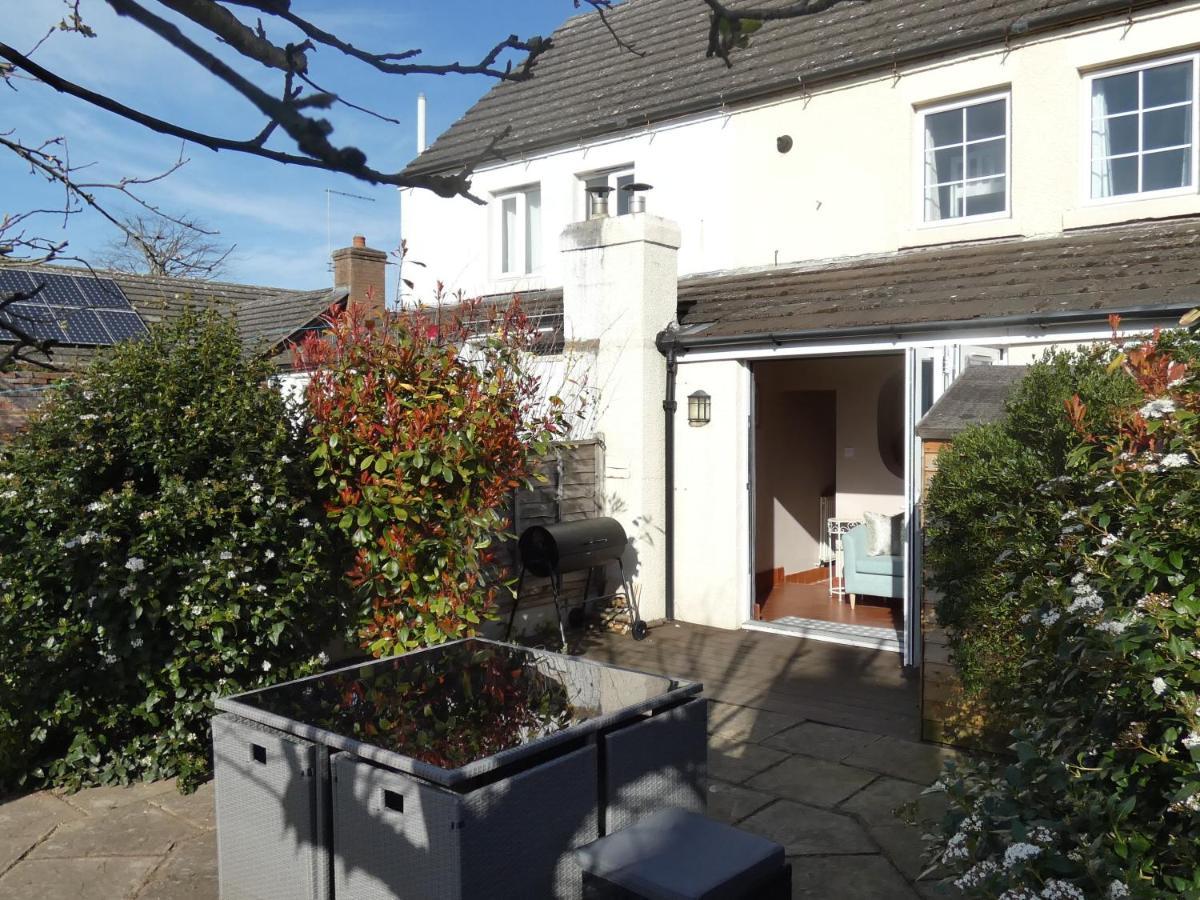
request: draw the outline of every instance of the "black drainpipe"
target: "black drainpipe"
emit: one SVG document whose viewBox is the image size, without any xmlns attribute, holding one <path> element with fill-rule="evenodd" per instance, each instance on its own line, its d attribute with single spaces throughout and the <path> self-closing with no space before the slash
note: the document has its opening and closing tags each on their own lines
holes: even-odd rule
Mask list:
<svg viewBox="0 0 1200 900">
<path fill-rule="evenodd" d="M 663 402 L 665 463 L 664 481 L 665 499 L 664 537 L 665 543 L 665 617 L 669 622 L 675 619 L 674 589 L 675 534 L 674 523 L 674 487 L 675 483 L 674 452 L 674 422 L 677 409 L 676 392 L 677 359 L 678 345 L 675 327 L 669 326 L 655 336 L 656 347 L 666 358 L 666 380 L 665 397 Z"/>
</svg>

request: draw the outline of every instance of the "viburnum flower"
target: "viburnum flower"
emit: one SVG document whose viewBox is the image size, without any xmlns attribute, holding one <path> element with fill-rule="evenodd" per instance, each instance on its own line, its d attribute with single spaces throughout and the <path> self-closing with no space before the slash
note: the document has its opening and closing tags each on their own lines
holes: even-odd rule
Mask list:
<svg viewBox="0 0 1200 900">
<path fill-rule="evenodd" d="M 1139 411 L 1140 415 L 1144 418 L 1151 419 L 1161 418 L 1167 415 L 1173 414 L 1176 410 L 1176 403 L 1172 400 L 1168 398 L 1157 398 L 1146 403 Z"/>
</svg>

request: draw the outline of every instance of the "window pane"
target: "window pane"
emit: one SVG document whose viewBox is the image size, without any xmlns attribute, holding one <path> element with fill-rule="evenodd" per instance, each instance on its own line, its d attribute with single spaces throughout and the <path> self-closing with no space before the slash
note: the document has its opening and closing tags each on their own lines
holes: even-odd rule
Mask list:
<svg viewBox="0 0 1200 900">
<path fill-rule="evenodd" d="M 1191 144 L 1191 117 L 1192 109 L 1190 105 L 1157 110 L 1145 113 L 1143 127 L 1143 149 L 1148 150 L 1167 147 L 1186 145 Z"/>
<path fill-rule="evenodd" d="M 963 191 L 961 183 L 927 188 L 926 193 L 926 221 L 936 221 L 953 218 L 962 217 L 962 207 Z"/>
<path fill-rule="evenodd" d="M 956 109 L 925 116 L 926 142 L 926 148 L 930 149 L 963 142 L 963 113 L 961 109 Z"/>
<path fill-rule="evenodd" d="M 1002 212 L 1006 209 L 1006 178 L 1000 177 L 977 182 L 970 182 L 965 185 L 965 215 L 977 215 Z"/>
<path fill-rule="evenodd" d="M 1143 158 L 1143 180 L 1142 191 L 1162 190 L 1181 187 L 1191 183 L 1190 171 L 1191 165 L 1190 150 L 1182 149 L 1146 154 Z"/>
<path fill-rule="evenodd" d="M 927 153 L 927 185 L 956 181 L 961 181 L 963 177 L 963 148 L 958 146 L 948 148 Z"/>
<path fill-rule="evenodd" d="M 541 267 L 541 239 L 540 190 L 532 190 L 525 193 L 526 205 L 525 232 L 525 272 L 536 272 Z"/>
<path fill-rule="evenodd" d="M 1192 100 L 1192 62 L 1186 61 L 1144 70 L 1143 95 L 1143 107 L 1145 108 Z"/>
<path fill-rule="evenodd" d="M 501 213 L 501 270 L 507 273 L 516 270 L 517 210 L 517 202 L 515 197 L 507 197 L 502 200 Z"/>
<path fill-rule="evenodd" d="M 966 115 L 967 140 L 976 140 L 993 137 L 1004 136 L 1006 132 L 1005 100 L 997 100 L 967 108 Z"/>
<path fill-rule="evenodd" d="M 1093 109 L 1102 115 L 1133 111 L 1138 108 L 1138 72 L 1131 72 L 1118 75 L 1096 78 L 1093 82 Z"/>
<path fill-rule="evenodd" d="M 1105 119 L 1096 123 L 1095 130 L 1098 140 L 1094 142 L 1094 155 L 1102 157 L 1138 152 L 1138 114 L 1134 114 Z"/>
<path fill-rule="evenodd" d="M 1134 156 L 1094 161 L 1092 176 L 1092 196 L 1096 198 L 1138 193 L 1138 158 Z"/>
<path fill-rule="evenodd" d="M 631 192 L 621 189 L 634 183 L 634 177 L 633 172 L 619 176 L 616 180 L 615 186 L 617 193 L 617 199 L 616 203 L 617 215 L 624 215 L 629 213 L 631 208 Z"/>
<path fill-rule="evenodd" d="M 995 175 L 1003 175 L 1006 171 L 1006 140 L 1002 138 L 977 144 L 968 145 L 966 151 L 966 178 L 974 178 Z"/>
</svg>

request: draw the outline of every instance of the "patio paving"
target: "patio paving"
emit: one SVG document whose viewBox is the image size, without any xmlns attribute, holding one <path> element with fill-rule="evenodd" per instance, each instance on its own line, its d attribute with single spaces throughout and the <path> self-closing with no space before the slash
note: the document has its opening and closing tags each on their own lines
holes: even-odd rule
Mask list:
<svg viewBox="0 0 1200 900">
<path fill-rule="evenodd" d="M 903 675 L 893 654 L 756 633 L 668 625 L 653 630 L 646 642 L 602 633 L 582 637 L 577 650 L 594 658 L 630 667 L 702 680 L 711 700 L 709 814 L 782 843 L 793 865 L 793 897 L 886 898 L 948 897 L 952 894 L 932 882 L 920 882 L 921 829 L 913 820 L 938 814 L 934 801 L 920 795 L 950 751 L 917 742 L 917 684 Z M 124 788 L 96 788 L 68 795 L 44 791 L 0 803 L 0 900 L 116 900 L 217 900 L 212 784 L 184 798 L 170 782 Z"/>
</svg>

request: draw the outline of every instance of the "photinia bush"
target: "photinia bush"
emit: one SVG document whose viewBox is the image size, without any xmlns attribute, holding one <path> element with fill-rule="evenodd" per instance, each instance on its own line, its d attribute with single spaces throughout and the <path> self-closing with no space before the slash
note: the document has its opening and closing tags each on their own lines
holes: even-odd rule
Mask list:
<svg viewBox="0 0 1200 900">
<path fill-rule="evenodd" d="M 1200 433 L 1200 380 L 1194 365 L 1198 344 L 1182 332 L 1127 345 L 1119 341 L 1097 365 L 1126 379 L 1136 398 L 1114 411 L 1106 428 L 1097 428 L 1082 398 L 1069 399 L 1064 416 L 1076 435 L 1063 475 L 1043 482 L 1036 491 L 1058 522 L 1041 572 L 1020 582 L 1025 653 L 1020 674 L 1027 688 L 1014 709 L 1021 723 L 1013 733 L 1013 759 L 987 761 L 949 770 L 941 781 L 952 803 L 936 846 L 936 860 L 957 872 L 956 884 L 970 896 L 1016 898 L 1200 896 Z"/>
<path fill-rule="evenodd" d="M 344 549 L 324 525 L 301 424 L 268 380 L 273 371 L 268 361 L 246 357 L 234 325 L 215 314 L 188 313 L 176 324 L 153 328 L 145 341 L 124 343 L 80 376 L 60 385 L 26 432 L 0 450 L 0 787 L 121 783 L 179 775 L 185 789 L 209 771 L 211 698 L 313 672 L 323 647 L 345 627 Z"/>
<path fill-rule="evenodd" d="M 325 333 L 311 336 L 297 352 L 299 366 L 312 372 L 306 395 L 311 416 L 311 458 L 326 498 L 326 517 L 349 538 L 355 554 L 348 575 L 361 603 L 358 639 L 369 652 L 379 657 L 472 634 L 492 614 L 504 577 L 495 564 L 494 548 L 504 539 L 511 493 L 532 477 L 531 465 L 565 429 L 564 404 L 555 397 L 544 403 L 538 379 L 528 372 L 528 352 L 537 336 L 516 302 L 507 308 L 473 303 L 394 314 L 382 321 L 370 319 L 357 304 L 333 316 Z"/>
</svg>

